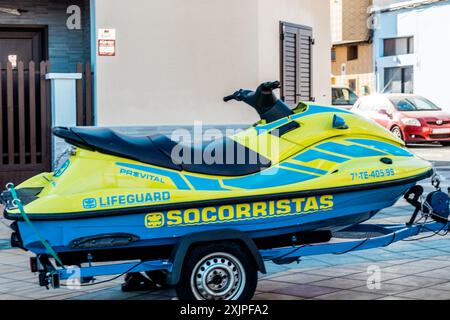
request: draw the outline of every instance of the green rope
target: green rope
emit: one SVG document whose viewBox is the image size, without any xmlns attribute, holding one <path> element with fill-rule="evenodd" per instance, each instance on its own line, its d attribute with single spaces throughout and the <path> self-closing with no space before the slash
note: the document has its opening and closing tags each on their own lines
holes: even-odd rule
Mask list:
<svg viewBox="0 0 450 320">
<path fill-rule="evenodd" d="M 13 184 L 8 184 L 7 187 L 11 193 L 11 194 L 13 198 L 13 204 L 17 205 L 21 214 L 24 220 L 30 227 L 35 233 L 38 237 L 40 241 L 44 246 L 49 254 L 64 268 L 64 265 L 60 259 L 57 254 L 47 241 L 44 238 L 39 231 L 33 224 L 25 212 L 24 208 L 21 201 L 18 196 L 14 186 Z"/>
</svg>

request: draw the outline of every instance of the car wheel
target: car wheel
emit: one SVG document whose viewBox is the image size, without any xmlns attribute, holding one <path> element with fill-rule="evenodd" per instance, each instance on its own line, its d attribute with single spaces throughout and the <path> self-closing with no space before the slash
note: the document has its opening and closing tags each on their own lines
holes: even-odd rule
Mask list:
<svg viewBox="0 0 450 320">
<path fill-rule="evenodd" d="M 450 141 L 443 141 L 445 142 L 441 142 L 439 143 L 443 146 L 450 146 Z"/>
<path fill-rule="evenodd" d="M 403 137 L 402 131 L 401 130 L 398 126 L 394 126 L 391 130 L 392 134 L 393 134 L 398 138 L 402 140 L 404 140 Z"/>
</svg>

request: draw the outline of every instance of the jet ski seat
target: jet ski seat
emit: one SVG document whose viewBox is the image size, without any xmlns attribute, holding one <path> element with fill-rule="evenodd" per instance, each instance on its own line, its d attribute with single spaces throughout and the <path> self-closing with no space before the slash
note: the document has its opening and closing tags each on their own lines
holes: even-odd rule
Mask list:
<svg viewBox="0 0 450 320">
<path fill-rule="evenodd" d="M 133 136 L 122 134 L 107 128 L 75 128 L 57 127 L 52 130 L 54 135 L 63 139 L 68 143 L 81 148 L 138 161 L 143 163 L 180 171 L 220 176 L 241 176 L 256 173 L 271 166 L 270 160 L 269 160 L 231 139 L 226 138 L 205 144 L 198 148 L 180 144 L 163 135 L 147 136 Z M 202 156 L 205 151 L 209 154 L 220 160 L 212 163 L 210 159 L 206 159 Z M 216 156 L 215 151 L 223 153 Z M 173 152 L 176 157 L 171 157 Z"/>
</svg>

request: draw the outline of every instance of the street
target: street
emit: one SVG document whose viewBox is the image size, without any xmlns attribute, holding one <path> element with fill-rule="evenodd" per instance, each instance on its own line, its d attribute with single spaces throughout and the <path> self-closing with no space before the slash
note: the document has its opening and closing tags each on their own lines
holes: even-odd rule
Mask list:
<svg viewBox="0 0 450 320">
<path fill-rule="evenodd" d="M 254 300 L 296 300 L 309 299 L 330 300 L 339 299 L 348 300 L 363 299 L 367 300 L 430 299 L 450 299 L 450 236 L 443 237 L 437 235 L 418 241 L 405 241 L 394 244 L 388 247 L 349 253 L 342 255 L 324 255 L 304 258 L 300 263 L 283 266 L 267 263 L 269 273 L 261 276 Z M 126 299 L 149 300 L 175 299 L 174 289 L 145 292 L 122 293 L 120 286 L 122 278 L 95 286 L 88 286 L 73 290 L 65 289 L 47 290 L 38 286 L 37 277 L 28 270 L 28 258 L 32 255 L 9 247 L 9 230 L 6 222 L 2 217 L 0 227 L 0 300 L 19 299 L 79 299 L 84 300 L 107 299 Z M 450 147 L 434 146 L 411 146 L 410 150 L 421 157 L 434 161 L 439 174 L 448 179 L 443 181 L 445 188 L 450 182 Z M 411 214 L 413 209 L 402 199 L 393 207 L 385 210 L 377 215 L 371 222 L 381 223 L 406 222 Z M 425 181 L 426 191 L 432 191 L 430 183 Z M 107 277 L 97 279 L 101 281 L 109 278 Z M 372 284 L 373 276 L 377 277 Z"/>
</svg>

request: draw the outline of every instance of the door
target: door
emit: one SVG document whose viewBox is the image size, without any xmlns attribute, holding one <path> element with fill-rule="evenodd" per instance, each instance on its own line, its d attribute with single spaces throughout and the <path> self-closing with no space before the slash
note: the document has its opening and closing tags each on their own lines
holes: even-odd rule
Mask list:
<svg viewBox="0 0 450 320">
<path fill-rule="evenodd" d="M 390 124 L 392 120 L 393 111 L 394 111 L 388 99 L 387 99 L 383 97 L 378 97 L 380 98 L 374 98 L 372 99 L 370 104 L 371 112 L 371 118 L 380 125 L 386 128 L 390 128 Z"/>
<path fill-rule="evenodd" d="M 301 101 L 314 101 L 312 94 L 312 47 L 314 43 L 312 36 L 312 29 L 309 27 L 282 22 L 280 25 L 280 50 L 280 58 L 282 86 L 281 93 L 282 98 L 288 105 L 295 106 Z"/>
<path fill-rule="evenodd" d="M 17 184 L 38 173 L 50 169 L 50 141 L 48 87 L 45 78 L 45 74 L 48 70 L 47 63 L 41 62 L 47 58 L 46 53 L 45 28 L 0 28 L 0 122 L 1 126 L 0 133 L 0 190 L 4 187 L 6 183 L 11 182 Z"/>
<path fill-rule="evenodd" d="M 44 36 L 45 30 L 40 28 L 34 29 L 10 29 L 0 28 L 0 62 L 3 69 L 6 69 L 7 63 L 11 61 L 13 68 L 17 68 L 17 62 L 22 61 L 27 69 L 30 61 L 39 62 L 46 59 L 45 55 Z"/>
</svg>

